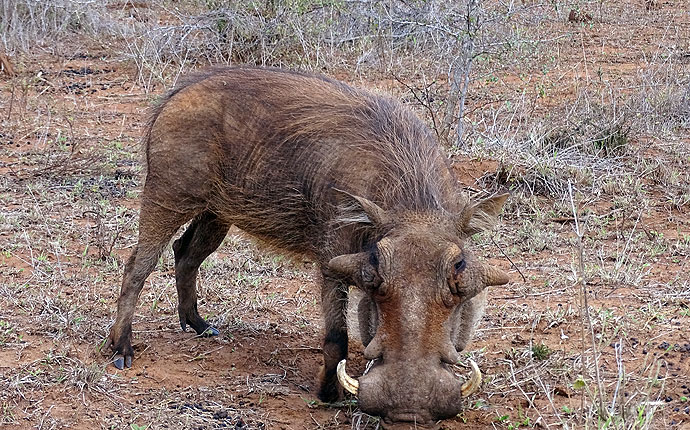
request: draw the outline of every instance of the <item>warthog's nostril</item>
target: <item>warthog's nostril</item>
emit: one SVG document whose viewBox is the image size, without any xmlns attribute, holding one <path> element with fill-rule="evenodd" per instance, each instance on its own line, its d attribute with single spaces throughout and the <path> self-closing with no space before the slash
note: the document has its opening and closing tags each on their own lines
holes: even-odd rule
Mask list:
<svg viewBox="0 0 690 430">
<path fill-rule="evenodd" d="M 414 412 L 395 412 L 382 419 L 382 428 L 385 430 L 408 430 L 412 429 L 417 430 L 438 430 L 440 426 L 432 420 L 425 420 L 416 413 Z"/>
<path fill-rule="evenodd" d="M 414 412 L 399 412 L 389 416 L 388 419 L 395 422 L 408 422 L 418 424 L 422 424 L 421 420 L 418 415 Z"/>
</svg>

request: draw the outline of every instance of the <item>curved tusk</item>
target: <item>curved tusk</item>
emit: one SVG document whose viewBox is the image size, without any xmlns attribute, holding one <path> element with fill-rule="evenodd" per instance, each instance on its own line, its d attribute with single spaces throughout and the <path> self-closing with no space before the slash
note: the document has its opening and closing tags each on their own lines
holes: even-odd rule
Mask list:
<svg viewBox="0 0 690 430">
<path fill-rule="evenodd" d="M 338 363 L 337 368 L 337 376 L 340 383 L 346 391 L 356 396 L 358 392 L 359 384 L 357 380 L 351 377 L 347 374 L 345 369 L 346 363 L 346 359 L 344 359 Z"/>
<path fill-rule="evenodd" d="M 482 381 L 482 376 L 480 371 L 477 365 L 473 360 L 469 359 L 469 363 L 472 369 L 472 373 L 470 379 L 463 384 L 461 388 L 462 397 L 468 397 L 479 389 Z"/>
</svg>

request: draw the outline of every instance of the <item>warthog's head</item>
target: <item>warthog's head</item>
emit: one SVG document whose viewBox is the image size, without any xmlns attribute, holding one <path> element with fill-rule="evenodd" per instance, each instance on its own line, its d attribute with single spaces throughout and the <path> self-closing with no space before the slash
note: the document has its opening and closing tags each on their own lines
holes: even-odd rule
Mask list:
<svg viewBox="0 0 690 430">
<path fill-rule="evenodd" d="M 448 366 L 459 361 L 454 339 L 462 312 L 457 312 L 459 307 L 490 285 L 499 285 L 508 282 L 508 276 L 499 269 L 477 260 L 465 242 L 466 238 L 494 221 L 508 195 L 500 195 L 470 206 L 455 216 L 433 212 L 386 212 L 370 201 L 354 196 L 370 221 L 382 231 L 381 238 L 366 252 L 338 256 L 329 261 L 329 268 L 347 279 L 366 292 L 364 310 L 360 304 L 360 326 L 366 346 L 364 354 L 367 359 L 376 360 L 368 373 L 356 380 L 346 375 L 344 361 L 340 363 L 338 375 L 342 385 L 357 396 L 362 411 L 383 417 L 384 423 L 412 422 L 419 426 L 432 425 L 435 421 L 451 417 L 460 412 L 461 398 L 476 390 L 480 380 L 479 371 L 472 362 L 473 375 L 465 385 Z"/>
</svg>

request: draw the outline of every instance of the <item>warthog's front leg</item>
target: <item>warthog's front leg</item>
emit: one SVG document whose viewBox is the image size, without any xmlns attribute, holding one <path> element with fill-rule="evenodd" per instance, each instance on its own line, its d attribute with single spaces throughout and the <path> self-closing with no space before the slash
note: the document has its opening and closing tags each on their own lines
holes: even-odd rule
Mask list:
<svg viewBox="0 0 690 430">
<path fill-rule="evenodd" d="M 324 363 L 320 373 L 318 396 L 323 402 L 330 402 L 340 399 L 342 391 L 336 377 L 337 366 L 340 361 L 347 358 L 348 348 L 348 338 L 346 316 L 346 312 L 348 299 L 347 294 L 348 285 L 341 280 L 324 273 L 322 289 L 322 311 L 325 331 L 323 345 L 323 351 Z"/>
</svg>

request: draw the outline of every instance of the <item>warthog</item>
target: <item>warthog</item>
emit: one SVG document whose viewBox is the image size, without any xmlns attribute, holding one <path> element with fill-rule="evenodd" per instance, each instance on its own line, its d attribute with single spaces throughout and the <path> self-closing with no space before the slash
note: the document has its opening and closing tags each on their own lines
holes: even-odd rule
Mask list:
<svg viewBox="0 0 690 430">
<path fill-rule="evenodd" d="M 479 375 L 476 365 L 470 383 L 462 384 L 448 366 L 458 361 L 458 352 L 464 349 L 485 304 L 486 286 L 504 284 L 509 280 L 503 272 L 476 259 L 465 238 L 493 224 L 507 196 L 504 194 L 473 203 L 462 193 L 432 132 L 413 114 L 395 100 L 366 92 L 324 77 L 278 70 L 237 67 L 215 69 L 193 76 L 170 93 L 154 111 L 145 136 L 147 175 L 141 198 L 138 244 L 126 263 L 116 319 L 109 336 L 109 344 L 115 353 L 114 363 L 118 368 L 131 367 L 133 352 L 131 341 L 133 314 L 141 289 L 167 243 L 184 223 L 191 221 L 185 232 L 173 244 L 181 329 L 191 326 L 198 334 L 218 334 L 198 313 L 195 281 L 200 263 L 220 245 L 232 224 L 279 250 L 311 259 L 320 266 L 322 308 L 324 320 L 323 365 L 319 378 L 318 398 L 332 402 L 342 394 L 339 383 L 357 394 L 361 410 L 383 417 L 384 422 L 413 422 L 423 426 L 459 413 L 460 397 L 475 389 Z M 355 285 L 366 293 L 358 306 L 366 359 L 377 360 L 369 372 L 356 381 L 343 372 L 349 344 L 345 314 L 349 285 Z"/>
</svg>

